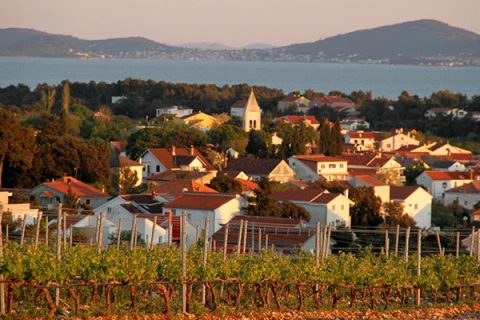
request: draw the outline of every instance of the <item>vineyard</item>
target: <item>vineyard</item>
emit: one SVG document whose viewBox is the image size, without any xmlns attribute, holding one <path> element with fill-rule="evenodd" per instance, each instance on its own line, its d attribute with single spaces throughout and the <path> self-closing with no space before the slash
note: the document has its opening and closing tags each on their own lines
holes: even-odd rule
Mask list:
<svg viewBox="0 0 480 320">
<path fill-rule="evenodd" d="M 182 251 L 177 247 L 130 248 L 123 246 L 100 250 L 96 246 L 80 245 L 65 248 L 59 260 L 55 248 L 42 245 L 35 249 L 33 245 L 8 242 L 3 246 L 3 260 L 1 267 L 4 288 L 5 312 L 13 318 L 50 315 L 85 316 L 116 314 L 176 314 L 182 311 L 182 290 L 188 312 L 196 314 L 211 312 L 222 314 L 256 311 L 300 311 L 338 309 L 355 310 L 383 310 L 410 307 L 420 303 L 438 303 L 468 301 L 476 301 L 480 295 L 475 291 L 480 283 L 480 266 L 475 256 L 433 255 L 421 258 L 420 273 L 415 256 L 407 260 L 403 257 L 379 255 L 366 250 L 358 254 L 343 254 L 327 256 L 319 264 L 314 254 L 302 252 L 292 255 L 280 255 L 271 250 L 263 250 L 257 254 L 235 254 L 225 255 L 220 251 L 208 252 L 208 259 L 204 260 L 204 249 L 200 243 L 189 250 L 186 256 L 186 276 L 182 277 Z M 420 300 L 415 299 L 417 293 Z"/>
</svg>

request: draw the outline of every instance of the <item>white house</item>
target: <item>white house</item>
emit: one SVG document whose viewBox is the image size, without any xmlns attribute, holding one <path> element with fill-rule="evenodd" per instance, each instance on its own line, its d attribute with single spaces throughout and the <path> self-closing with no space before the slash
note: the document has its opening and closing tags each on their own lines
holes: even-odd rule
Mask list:
<svg viewBox="0 0 480 320">
<path fill-rule="evenodd" d="M 376 134 L 372 132 L 356 131 L 350 131 L 346 133 L 345 138 L 345 143 L 354 145 L 357 151 L 361 151 L 372 150 L 375 148 L 375 144 Z"/>
<path fill-rule="evenodd" d="M 424 155 L 420 157 L 420 158 L 424 165 L 428 170 L 453 171 L 466 171 L 466 166 L 462 163 L 458 161 L 446 159 L 428 155 Z"/>
<path fill-rule="evenodd" d="M 188 150 L 184 148 L 177 148 L 173 146 L 170 148 L 152 148 L 148 149 L 140 156 L 139 161 L 144 166 L 143 171 L 143 177 L 146 178 L 154 174 L 164 172 L 168 170 L 200 171 L 206 171 L 215 169 L 212 165 L 196 148 L 192 147 Z"/>
<path fill-rule="evenodd" d="M 192 226 L 197 227 L 203 232 L 205 231 L 205 220 L 207 217 L 210 221 L 209 228 L 207 234 L 209 237 L 221 228 L 221 226 L 231 220 L 234 216 L 242 213 L 242 208 L 246 207 L 247 201 L 242 197 L 237 195 L 227 194 L 203 193 L 185 193 L 185 194 L 165 204 L 163 210 L 166 212 L 170 211 L 176 216 L 181 216 L 183 212 L 186 212 L 188 221 Z"/>
<path fill-rule="evenodd" d="M 463 155 L 471 155 L 472 153 L 471 151 L 455 146 L 454 146 L 447 142 L 447 143 L 440 144 L 436 144 L 432 145 L 429 149 L 430 151 L 430 155 L 435 156 L 442 156 Z"/>
<path fill-rule="evenodd" d="M 259 105 L 252 90 L 248 99 L 246 102 L 241 100 L 236 102 L 235 104 L 231 106 L 231 116 L 239 118 L 242 122 L 242 126 L 245 131 L 256 130 L 261 130 L 261 113 L 262 111 Z"/>
<path fill-rule="evenodd" d="M 445 191 L 454 188 L 473 182 L 473 177 L 472 172 L 467 173 L 467 172 L 438 171 L 437 171 L 425 171 L 416 178 L 416 183 L 426 188 L 429 192 L 435 199 L 440 200 L 444 198 Z"/>
<path fill-rule="evenodd" d="M 425 117 L 429 119 L 435 118 L 439 115 L 441 115 L 445 117 L 450 117 L 453 119 L 461 119 L 465 117 L 468 113 L 468 112 L 462 109 L 456 108 L 442 108 L 438 107 L 436 108 L 432 108 L 426 111 L 425 113 Z"/>
<path fill-rule="evenodd" d="M 474 205 L 480 202 L 480 181 L 473 181 L 471 182 L 445 191 L 444 201 L 445 205 L 449 205 L 454 203 L 458 203 L 461 206 L 469 210 L 473 210 Z"/>
<path fill-rule="evenodd" d="M 38 209 L 31 208 L 30 203 L 18 203 L 14 204 L 9 202 L 9 198 L 13 195 L 11 192 L 4 191 L 0 191 L 0 203 L 2 212 L 7 212 L 11 214 L 13 220 L 22 219 L 20 220 L 26 219 L 25 224 L 33 224 L 37 218 L 39 213 Z"/>
<path fill-rule="evenodd" d="M 290 95 L 279 101 L 277 105 L 277 110 L 282 112 L 290 108 L 299 109 L 303 106 L 304 107 L 308 106 L 310 102 L 311 101 L 303 96 L 296 94 L 290 94 Z"/>
<path fill-rule="evenodd" d="M 411 145 L 418 146 L 421 142 L 414 138 L 409 132 L 406 134 L 403 133 L 402 130 L 397 130 L 394 135 L 388 137 L 379 141 L 379 149 L 382 151 L 386 151 L 388 152 L 395 151 L 403 147 Z"/>
<path fill-rule="evenodd" d="M 39 200 L 42 207 L 52 208 L 56 207 L 60 203 L 64 203 L 67 195 L 70 192 L 77 197 L 80 204 L 83 205 L 89 205 L 94 209 L 108 201 L 109 195 L 91 185 L 85 183 L 70 176 L 66 176 L 51 182 L 46 182 L 33 188 L 27 195 L 36 196 Z"/>
<path fill-rule="evenodd" d="M 310 213 L 311 219 L 308 223 L 313 227 L 317 221 L 324 225 L 329 224 L 336 226 L 345 226 L 349 227 L 351 225 L 350 208 L 354 203 L 345 195 L 338 193 L 329 193 L 328 191 L 321 189 L 304 189 L 302 190 L 275 192 L 271 195 L 278 201 L 289 201 L 306 209 Z"/>
<path fill-rule="evenodd" d="M 297 178 L 306 181 L 314 181 L 320 179 L 324 179 L 328 181 L 345 180 L 348 174 L 347 167 L 347 161 L 343 159 L 339 158 L 325 156 L 322 154 L 315 154 L 311 155 L 296 155 L 289 158 L 288 162 L 290 166 L 295 172 Z"/>
<path fill-rule="evenodd" d="M 390 202 L 390 187 L 383 182 L 372 176 L 368 175 L 356 175 L 349 178 L 348 182 L 351 186 L 355 188 L 360 187 L 368 187 L 373 188 L 374 194 L 382 200 L 382 202 Z"/>
<path fill-rule="evenodd" d="M 368 129 L 370 128 L 370 124 L 363 118 L 350 117 L 341 121 L 340 124 L 342 130 L 351 131 L 359 130 L 364 129 Z"/>
<path fill-rule="evenodd" d="M 185 107 L 179 106 L 174 105 L 174 106 L 159 108 L 156 109 L 156 117 L 159 117 L 163 115 L 174 115 L 177 117 L 181 117 L 189 115 L 193 113 L 193 109 Z"/>
<path fill-rule="evenodd" d="M 404 214 L 407 214 L 415 220 L 417 227 L 427 229 L 431 227 L 431 212 L 432 196 L 425 190 L 421 187 L 415 186 L 390 186 L 390 194 L 391 200 L 403 204 L 404 210 Z"/>
</svg>

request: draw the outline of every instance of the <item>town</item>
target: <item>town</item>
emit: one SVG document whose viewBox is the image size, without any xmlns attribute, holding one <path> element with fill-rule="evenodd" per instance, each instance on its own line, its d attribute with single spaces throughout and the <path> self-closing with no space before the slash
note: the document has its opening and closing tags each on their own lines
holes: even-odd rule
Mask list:
<svg viewBox="0 0 480 320">
<path fill-rule="evenodd" d="M 480 225 L 480 159 L 465 146 L 461 147 L 441 137 L 429 136 L 414 128 L 397 127 L 390 130 L 372 130 L 365 116 L 367 107 L 343 94 L 305 96 L 295 92 L 279 98 L 267 114 L 257 99 L 255 89 L 243 88 L 243 96 L 230 104 L 229 113 L 208 114 L 191 106 L 164 105 L 155 109 L 155 116 L 138 121 L 111 113 L 120 106 L 124 109 L 129 99 L 124 95 L 111 97 L 110 102 L 93 111 L 81 104 L 81 99 L 69 92 L 79 86 L 65 81 L 56 94 L 54 87 L 42 87 L 36 112 L 22 113 L 12 107 L 0 109 L 3 126 L 1 151 L 3 187 L 0 192 L 0 207 L 3 212 L 3 223 L 10 223 L 7 238 L 24 240 L 37 224 L 55 234 L 59 218 L 70 243 L 100 243 L 104 247 L 115 245 L 119 240 L 154 245 L 180 243 L 181 217 L 186 214 L 188 247 L 205 237 L 210 240 L 212 248 L 233 250 L 243 243 L 244 249 L 253 252 L 264 245 L 284 254 L 298 250 L 315 251 L 317 224 L 330 230 L 327 250 L 332 253 L 355 251 L 369 246 L 375 251 L 394 250 L 382 237 L 368 235 L 373 229 L 397 234 L 397 252 L 399 235 L 417 227 L 438 238 L 438 249 L 448 245 L 450 234 L 460 233 L 457 246 L 469 253 L 479 250 L 472 246 Z M 454 107 L 431 106 L 421 116 L 426 121 L 461 121 L 465 119 L 474 124 L 480 121 L 480 112 Z M 122 136 L 123 140 L 109 139 Z"/>
</svg>

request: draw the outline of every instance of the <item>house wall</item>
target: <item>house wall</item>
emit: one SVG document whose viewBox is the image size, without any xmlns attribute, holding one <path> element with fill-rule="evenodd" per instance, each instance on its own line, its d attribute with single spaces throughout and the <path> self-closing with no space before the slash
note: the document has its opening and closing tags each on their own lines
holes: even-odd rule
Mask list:
<svg viewBox="0 0 480 320">
<path fill-rule="evenodd" d="M 304 181 L 314 181 L 320 179 L 320 176 L 309 167 L 305 165 L 302 161 L 291 156 L 288 160 L 289 165 L 295 173 L 296 178 L 297 178 Z"/>
<path fill-rule="evenodd" d="M 44 185 L 39 185 L 30 191 L 29 195 L 37 196 L 40 202 L 40 205 L 43 207 L 53 208 L 57 206 L 59 202 L 63 204 L 65 196 L 63 193 Z M 89 197 L 79 198 L 79 202 L 81 205 L 86 204 L 90 205 L 94 209 L 98 207 L 107 202 L 109 197 L 107 195 L 106 197 L 92 198 Z M 48 191 L 52 193 L 55 198 L 42 197 L 42 193 L 45 191 Z"/>
<path fill-rule="evenodd" d="M 404 146 L 410 145 L 414 145 L 418 146 L 420 143 L 419 141 L 407 135 L 400 133 L 380 141 L 380 149 L 383 151 L 394 151 L 399 149 Z"/>
<path fill-rule="evenodd" d="M 473 206 L 480 201 L 480 193 L 464 193 L 450 192 L 446 192 L 444 198 L 444 204 L 447 205 L 453 204 L 454 202 L 458 202 L 459 205 L 469 210 L 473 210 Z"/>
<path fill-rule="evenodd" d="M 274 181 L 282 183 L 285 183 L 291 181 L 295 176 L 295 172 L 285 161 L 281 161 L 277 167 L 272 171 L 268 177 L 270 181 Z"/>
<path fill-rule="evenodd" d="M 157 173 L 166 171 L 168 169 L 149 151 L 139 159 L 139 162 L 143 164 L 143 177 L 145 178 L 154 174 Z M 158 168 L 156 167 L 159 166 Z"/>
<path fill-rule="evenodd" d="M 444 193 L 446 190 L 454 188 L 472 182 L 472 180 L 431 180 L 427 174 L 423 173 L 415 179 L 417 184 L 423 186 L 428 189 L 430 194 L 435 198 L 433 199 L 442 200 L 444 197 Z"/>
<path fill-rule="evenodd" d="M 351 225 L 350 210 L 350 200 L 342 195 L 337 197 L 327 204 L 327 224 L 331 224 L 337 226 L 344 225 L 348 227 L 352 226 Z"/>
<path fill-rule="evenodd" d="M 431 227 L 431 210 L 432 196 L 422 188 L 419 188 L 414 192 L 402 202 L 404 206 L 404 213 L 412 217 L 415 221 L 418 227 L 427 229 Z"/>
</svg>

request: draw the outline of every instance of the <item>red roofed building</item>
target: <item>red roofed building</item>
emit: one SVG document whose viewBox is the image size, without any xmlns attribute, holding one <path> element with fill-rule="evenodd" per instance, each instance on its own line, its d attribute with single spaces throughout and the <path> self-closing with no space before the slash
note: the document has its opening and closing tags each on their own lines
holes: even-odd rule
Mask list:
<svg viewBox="0 0 480 320">
<path fill-rule="evenodd" d="M 143 177 L 146 178 L 156 173 L 160 173 L 169 170 L 200 171 L 204 171 L 215 170 L 212 165 L 195 147 L 190 147 L 189 149 L 172 147 L 170 148 L 150 148 L 139 158 L 139 162 L 144 165 Z"/>
<path fill-rule="evenodd" d="M 221 225 L 225 224 L 236 215 L 241 214 L 242 210 L 247 204 L 244 198 L 237 195 L 214 193 L 185 193 L 185 194 L 169 202 L 164 205 L 164 212 L 170 211 L 174 213 L 175 216 L 181 216 L 183 212 L 186 212 L 188 222 L 203 231 L 205 231 L 205 220 L 207 217 L 210 221 L 210 226 L 208 232 L 208 236 L 210 236 L 221 228 Z"/>
<path fill-rule="evenodd" d="M 476 180 L 471 182 L 445 191 L 445 197 L 444 201 L 446 205 L 452 204 L 453 203 L 457 203 L 461 206 L 469 210 L 473 210 L 475 205 L 480 202 L 480 181 Z"/>
<path fill-rule="evenodd" d="M 348 98 L 339 96 L 324 96 L 322 97 L 315 98 L 310 101 L 309 107 L 312 108 L 317 107 L 321 107 L 325 106 L 333 109 L 338 112 L 345 112 L 351 114 L 355 113 L 358 106 L 352 101 Z"/>
<path fill-rule="evenodd" d="M 276 122 L 282 121 L 283 122 L 290 124 L 291 126 L 295 126 L 299 125 L 303 123 L 306 127 L 311 127 L 317 130 L 320 125 L 320 124 L 317 119 L 313 116 L 301 115 L 286 115 L 284 116 L 277 117 L 273 120 Z"/>
<path fill-rule="evenodd" d="M 156 185 L 150 188 L 146 193 L 148 194 L 153 193 L 161 196 L 165 199 L 170 199 L 172 200 L 186 193 L 198 192 L 203 193 L 217 193 L 219 192 L 205 185 L 194 180 L 182 179 L 177 180 L 173 180 L 169 182 L 160 185 Z"/>
<path fill-rule="evenodd" d="M 290 166 L 295 172 L 297 178 L 306 181 L 314 181 L 319 179 L 323 179 L 328 181 L 345 180 L 348 174 L 347 169 L 347 161 L 337 157 L 329 157 L 322 154 L 313 154 L 311 155 L 296 155 L 289 158 L 288 161 Z"/>
<path fill-rule="evenodd" d="M 417 184 L 425 187 L 432 195 L 436 199 L 440 200 L 444 198 L 444 194 L 447 190 L 461 186 L 470 183 L 478 178 L 472 171 L 468 172 L 442 171 L 425 171 L 416 178 Z"/>
<path fill-rule="evenodd" d="M 338 226 L 350 226 L 351 221 L 350 216 L 350 206 L 355 204 L 347 198 L 349 197 L 339 193 L 330 193 L 326 190 L 322 189 L 307 189 L 291 191 L 273 192 L 272 197 L 279 202 L 288 201 L 304 208 L 310 213 L 311 219 L 308 223 L 313 227 L 318 221 L 322 224 L 332 224 Z"/>
<path fill-rule="evenodd" d="M 356 148 L 357 151 L 362 151 L 371 150 L 375 149 L 375 146 L 376 134 L 373 132 L 355 131 L 351 131 L 346 133 L 345 138 L 345 143 L 349 144 L 353 144 Z"/>
<path fill-rule="evenodd" d="M 416 222 L 416 226 L 420 228 L 427 229 L 431 227 L 431 211 L 432 197 L 426 190 L 421 187 L 415 186 L 390 186 L 390 193 L 391 201 L 400 202 L 403 206 L 404 214 L 408 214 Z"/>
<path fill-rule="evenodd" d="M 95 208 L 103 204 L 108 201 L 109 195 L 91 185 L 85 183 L 70 176 L 66 176 L 51 182 L 46 182 L 32 189 L 28 194 L 31 196 L 35 196 L 39 199 L 41 206 L 52 208 L 58 206 L 59 203 L 64 203 L 68 193 L 71 192 L 78 200 L 81 205 L 88 205 Z"/>
<path fill-rule="evenodd" d="M 281 112 L 288 110 L 290 108 L 298 110 L 303 106 L 308 106 L 310 102 L 310 100 L 309 100 L 303 96 L 296 94 L 290 94 L 290 95 L 279 101 L 277 105 L 277 110 Z"/>
</svg>

